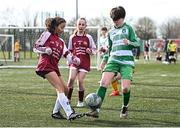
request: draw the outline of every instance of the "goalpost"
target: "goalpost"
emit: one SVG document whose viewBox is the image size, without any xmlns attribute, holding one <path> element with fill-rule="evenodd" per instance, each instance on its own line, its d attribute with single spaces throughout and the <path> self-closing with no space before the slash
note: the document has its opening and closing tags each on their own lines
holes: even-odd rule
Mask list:
<svg viewBox="0 0 180 128">
<path fill-rule="evenodd" d="M 0 34 L 0 61 L 4 61 L 7 65 L 7 61 L 14 61 L 14 35 L 10 34 Z"/>
</svg>

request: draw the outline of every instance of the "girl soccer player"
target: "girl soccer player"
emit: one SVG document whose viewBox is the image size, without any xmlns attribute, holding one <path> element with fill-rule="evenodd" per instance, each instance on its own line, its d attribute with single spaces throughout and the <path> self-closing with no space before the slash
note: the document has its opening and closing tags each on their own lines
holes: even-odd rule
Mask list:
<svg viewBox="0 0 180 128">
<path fill-rule="evenodd" d="M 73 91 L 73 84 L 77 76 L 77 83 L 79 87 L 78 95 L 79 97 L 77 105 L 77 107 L 83 107 L 84 105 L 83 101 L 85 88 L 84 85 L 84 80 L 86 75 L 90 70 L 90 55 L 96 54 L 95 53 L 96 47 L 92 37 L 91 35 L 87 34 L 85 30 L 87 26 L 86 20 L 85 18 L 81 18 L 77 20 L 77 29 L 74 33 L 74 34 L 70 36 L 68 49 L 73 53 L 73 55 L 78 57 L 79 59 L 80 57 L 80 65 L 78 66 L 74 64 L 70 64 L 69 78 L 68 81 L 68 99 L 71 100 L 71 98 Z"/>
<path fill-rule="evenodd" d="M 131 26 L 125 23 L 124 20 L 126 14 L 125 9 L 121 6 L 119 6 L 111 9 L 110 16 L 114 23 L 114 27 L 108 32 L 109 52 L 110 55 L 107 63 L 103 71 L 100 86 L 97 90 L 96 94 L 102 99 L 102 103 L 105 97 L 106 91 L 109 84 L 114 77 L 117 73 L 120 73 L 121 77 L 122 95 L 123 100 L 122 109 L 120 115 L 120 117 L 127 117 L 128 113 L 128 107 L 130 96 L 130 86 L 133 74 L 134 62 L 134 58 L 132 53 L 132 49 L 135 47 L 139 46 L 139 42 L 136 37 L 135 33 Z M 87 116 L 98 117 L 99 115 L 99 111 L 100 105 L 98 109 L 94 109 L 90 112 L 86 114 Z"/>
<path fill-rule="evenodd" d="M 48 31 L 44 32 L 44 35 L 36 42 L 34 50 L 35 52 L 40 54 L 39 61 L 36 70 L 37 75 L 47 79 L 52 86 L 57 90 L 57 100 L 55 101 L 58 101 L 64 110 L 66 114 L 68 120 L 77 119 L 75 118 L 81 116 L 73 111 L 65 94 L 67 92 L 67 88 L 61 76 L 60 72 L 58 68 L 58 63 L 61 57 L 62 56 L 66 57 L 69 62 L 69 63 L 73 63 L 74 65 L 78 65 L 79 63 L 79 59 L 71 54 L 67 49 L 65 44 L 63 40 L 59 38 L 59 36 L 64 30 L 66 23 L 66 22 L 63 18 L 57 17 L 54 18 L 50 20 L 52 20 L 50 26 L 48 27 L 47 28 Z M 53 113 L 52 115 L 53 117 L 53 114 L 59 115 L 62 114 L 58 111 L 57 113 Z"/>
<path fill-rule="evenodd" d="M 149 44 L 147 40 L 146 40 L 144 44 L 144 58 L 145 60 L 149 60 Z"/>
</svg>

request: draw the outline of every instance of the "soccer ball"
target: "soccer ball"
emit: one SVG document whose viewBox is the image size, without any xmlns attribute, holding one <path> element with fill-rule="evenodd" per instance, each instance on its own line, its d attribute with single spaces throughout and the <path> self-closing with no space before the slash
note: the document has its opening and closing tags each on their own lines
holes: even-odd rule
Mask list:
<svg viewBox="0 0 180 128">
<path fill-rule="evenodd" d="M 95 93 L 91 93 L 87 95 L 85 99 L 85 102 L 87 106 L 91 108 L 95 108 L 99 107 L 102 101 L 101 97 L 100 97 Z"/>
</svg>

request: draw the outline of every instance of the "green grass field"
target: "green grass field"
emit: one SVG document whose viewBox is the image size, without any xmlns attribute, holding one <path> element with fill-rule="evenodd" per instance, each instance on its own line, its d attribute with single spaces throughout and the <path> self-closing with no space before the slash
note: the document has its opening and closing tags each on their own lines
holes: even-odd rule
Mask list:
<svg viewBox="0 0 180 128">
<path fill-rule="evenodd" d="M 56 99 L 56 93 L 52 86 L 45 80 L 42 79 L 35 74 L 34 69 L 0 69 L 0 127 L 123 127 L 128 126 L 133 127 L 137 126 L 138 127 L 156 127 L 180 126 L 180 64 L 164 65 L 159 63 L 155 63 L 143 64 L 140 63 L 136 65 L 133 83 L 132 84 L 131 97 L 129 107 L 129 114 L 128 119 L 123 119 L 119 118 L 119 115 L 122 101 L 121 96 L 117 97 L 110 97 L 107 95 L 111 92 L 111 87 L 108 89 L 105 100 L 104 100 L 100 114 L 100 118 L 96 119 L 88 117 L 84 117 L 71 122 L 64 120 L 55 120 L 50 117 L 51 113 L 54 103 Z M 93 69 L 87 76 L 85 81 L 86 87 L 86 95 L 91 92 L 95 92 L 98 87 L 98 82 L 101 76 L 101 73 Z M 89 111 L 89 108 L 76 108 L 77 98 L 77 87 L 75 84 L 75 90 L 73 94 L 72 104 L 77 112 L 81 112 L 80 113 Z M 68 69 L 61 69 L 61 73 L 65 81 L 67 81 L 68 75 Z"/>
</svg>

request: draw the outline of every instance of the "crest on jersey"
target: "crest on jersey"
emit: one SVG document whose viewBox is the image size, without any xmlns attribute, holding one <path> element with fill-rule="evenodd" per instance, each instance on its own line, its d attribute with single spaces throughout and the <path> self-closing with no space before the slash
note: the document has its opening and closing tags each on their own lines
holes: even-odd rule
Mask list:
<svg viewBox="0 0 180 128">
<path fill-rule="evenodd" d="M 87 46 L 89 44 L 85 41 L 84 40 L 83 45 Z"/>
<path fill-rule="evenodd" d="M 122 33 L 125 34 L 126 33 L 126 29 L 124 29 L 126 28 L 122 29 Z"/>
</svg>

